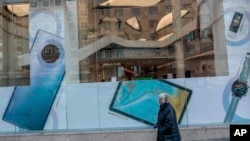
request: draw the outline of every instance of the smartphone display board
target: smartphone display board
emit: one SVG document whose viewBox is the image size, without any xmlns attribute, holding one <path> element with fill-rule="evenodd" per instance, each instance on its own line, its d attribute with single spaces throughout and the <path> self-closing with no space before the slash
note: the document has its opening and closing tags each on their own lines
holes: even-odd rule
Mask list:
<svg viewBox="0 0 250 141">
<path fill-rule="evenodd" d="M 238 30 L 243 17 L 243 14 L 239 12 L 236 11 L 234 14 L 230 27 L 230 31 L 235 32 L 233 33 L 237 33 Z"/>
<path fill-rule="evenodd" d="M 144 123 L 150 125 L 154 125 L 157 121 L 157 117 L 159 109 L 158 97 L 160 93 L 167 93 L 171 96 L 170 102 L 173 106 L 176 112 L 177 123 L 180 123 L 181 121 L 187 105 L 193 91 L 189 89 L 165 80 L 138 80 L 136 81 L 123 81 L 119 82 L 115 93 L 112 100 L 109 108 L 110 110 L 136 120 Z"/>
<path fill-rule="evenodd" d="M 240 6 L 236 8 L 233 15 L 229 28 L 228 35 L 231 38 L 235 38 L 237 33 L 239 32 L 239 30 L 243 25 L 244 19 L 245 19 L 244 17 L 245 9 L 244 7 L 240 7 Z"/>
<path fill-rule="evenodd" d="M 36 37 L 32 45 L 30 53 L 30 86 L 19 86 L 15 87 L 11 98 L 5 111 L 3 118 L 6 121 L 24 129 L 31 130 L 43 130 L 45 124 L 55 98 L 60 87 L 62 81 L 64 77 L 65 70 L 64 57 L 63 38 L 42 30 L 39 30 L 36 35 Z M 50 50 L 51 57 L 49 58 L 46 54 Z"/>
</svg>

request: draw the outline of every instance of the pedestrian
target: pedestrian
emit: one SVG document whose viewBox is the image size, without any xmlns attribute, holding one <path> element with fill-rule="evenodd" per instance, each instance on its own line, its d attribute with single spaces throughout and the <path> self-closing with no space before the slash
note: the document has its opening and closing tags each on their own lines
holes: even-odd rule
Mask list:
<svg viewBox="0 0 250 141">
<path fill-rule="evenodd" d="M 162 93 L 160 94 L 159 95 L 159 100 L 160 108 L 158 114 L 158 120 L 156 125 L 158 129 L 157 132 L 157 141 L 179 141 L 181 140 L 181 136 L 180 134 L 178 125 L 174 108 L 173 107 L 170 102 L 170 98 L 168 94 L 166 93 Z"/>
</svg>

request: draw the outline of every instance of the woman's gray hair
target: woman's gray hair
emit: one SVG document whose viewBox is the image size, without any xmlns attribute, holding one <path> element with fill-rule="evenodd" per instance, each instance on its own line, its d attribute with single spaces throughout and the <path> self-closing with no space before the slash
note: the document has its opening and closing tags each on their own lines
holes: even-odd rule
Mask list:
<svg viewBox="0 0 250 141">
<path fill-rule="evenodd" d="M 164 99 L 166 103 L 169 103 L 170 102 L 170 98 L 169 94 L 165 93 L 160 93 L 159 95 L 159 99 Z"/>
</svg>

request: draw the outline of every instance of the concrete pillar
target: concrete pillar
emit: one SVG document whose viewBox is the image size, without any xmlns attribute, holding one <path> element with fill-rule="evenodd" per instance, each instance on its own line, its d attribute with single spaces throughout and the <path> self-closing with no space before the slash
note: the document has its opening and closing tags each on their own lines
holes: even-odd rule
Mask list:
<svg viewBox="0 0 250 141">
<path fill-rule="evenodd" d="M 185 77 L 184 57 L 183 45 L 182 40 L 176 40 L 175 44 L 174 42 L 175 49 L 175 53 L 176 71 L 176 77 L 178 78 L 182 77 L 181 78 Z M 173 30 L 176 37 L 180 37 L 182 33 L 181 15 L 181 0 L 171 0 L 171 1 L 173 8 Z"/>
<path fill-rule="evenodd" d="M 176 42 L 175 45 L 175 54 L 176 70 L 176 76 L 177 78 L 181 78 L 185 77 L 185 70 L 184 57 L 183 48 L 183 44 L 181 40 L 180 40 Z"/>
<path fill-rule="evenodd" d="M 221 16 L 224 14 L 220 11 L 223 11 L 222 6 L 221 6 L 223 1 L 219 0 L 220 1 L 207 1 L 210 9 L 214 8 L 211 12 L 211 20 L 217 22 L 213 22 L 212 27 L 213 39 L 212 37 L 213 42 L 214 52 L 214 56 L 215 74 L 217 76 L 224 76 L 229 74 L 227 58 L 227 53 L 226 40 L 225 33 L 226 33 L 225 29 L 224 16 Z M 221 14 L 218 14 L 219 13 Z"/>
</svg>

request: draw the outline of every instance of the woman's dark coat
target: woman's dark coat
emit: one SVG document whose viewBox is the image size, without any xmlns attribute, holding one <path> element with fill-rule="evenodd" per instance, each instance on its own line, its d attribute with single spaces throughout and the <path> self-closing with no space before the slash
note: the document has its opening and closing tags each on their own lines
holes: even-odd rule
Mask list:
<svg viewBox="0 0 250 141">
<path fill-rule="evenodd" d="M 165 103 L 161 105 L 158 114 L 158 120 L 157 124 L 158 130 L 157 137 L 157 141 L 180 141 L 181 139 L 181 138 L 177 122 L 176 117 L 175 111 L 173 107 L 170 103 Z"/>
</svg>

